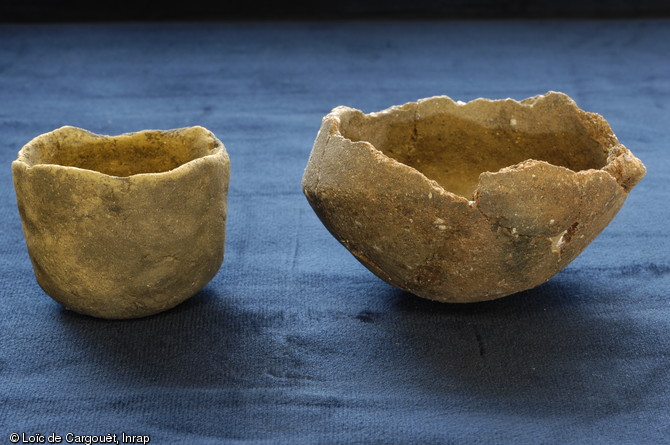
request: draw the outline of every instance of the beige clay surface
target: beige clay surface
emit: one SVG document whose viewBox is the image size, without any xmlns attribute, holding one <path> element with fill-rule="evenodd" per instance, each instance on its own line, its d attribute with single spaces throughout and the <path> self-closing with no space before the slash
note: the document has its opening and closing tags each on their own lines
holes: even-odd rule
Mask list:
<svg viewBox="0 0 670 445">
<path fill-rule="evenodd" d="M 362 264 L 388 283 L 423 297 L 446 302 L 472 302 L 502 297 L 544 283 L 574 259 L 606 226 L 622 206 L 629 192 L 645 174 L 645 166 L 619 142 L 602 116 L 580 110 L 566 94 L 552 92 L 521 101 L 477 99 L 464 105 L 444 96 L 425 99 L 368 115 L 349 107 L 338 107 L 325 117 L 313 147 L 303 179 L 303 191 L 324 225 Z"/>
<path fill-rule="evenodd" d="M 229 173 L 229 159 L 224 146 L 212 133 L 200 126 L 166 131 L 145 131 L 112 137 L 97 135 L 75 127 L 63 127 L 34 139 L 22 148 L 12 166 L 17 199 L 27 244 L 37 281 L 47 294 L 68 308 L 77 312 L 103 318 L 132 318 L 150 315 L 170 308 L 195 294 L 213 278 L 223 261 Z"/>
</svg>

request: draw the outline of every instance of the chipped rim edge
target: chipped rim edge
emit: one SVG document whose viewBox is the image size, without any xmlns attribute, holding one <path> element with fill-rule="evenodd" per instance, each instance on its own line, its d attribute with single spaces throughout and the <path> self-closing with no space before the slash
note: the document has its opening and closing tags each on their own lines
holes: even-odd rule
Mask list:
<svg viewBox="0 0 670 445">
<path fill-rule="evenodd" d="M 477 98 L 467 102 L 457 101 L 446 95 L 440 95 L 425 98 L 399 105 L 394 105 L 383 110 L 369 113 L 365 113 L 358 109 L 346 106 L 339 106 L 332 109 L 330 113 L 322 119 L 322 128 L 329 120 L 331 123 L 330 134 L 348 142 L 353 145 L 363 144 L 376 156 L 381 156 L 393 166 L 407 169 L 413 173 L 419 175 L 439 193 L 449 196 L 453 200 L 466 202 L 471 206 L 476 204 L 476 200 L 472 201 L 466 197 L 446 189 L 436 181 L 428 177 L 421 171 L 407 164 L 401 162 L 387 155 L 368 141 L 353 141 L 345 137 L 341 131 L 341 116 L 350 113 L 354 113 L 373 118 L 398 112 L 410 106 L 419 104 L 426 101 L 438 99 L 446 100 L 459 107 L 466 107 L 476 103 L 510 102 L 522 107 L 532 108 L 551 97 L 560 97 L 578 113 L 583 113 L 587 116 L 596 117 L 599 121 L 599 125 L 606 125 L 611 137 L 610 143 L 606 144 L 602 141 L 596 140 L 607 156 L 605 165 L 596 169 L 588 169 L 576 171 L 564 166 L 557 166 L 546 161 L 530 158 L 519 163 L 503 167 L 495 172 L 481 171 L 474 197 L 481 186 L 481 174 L 488 173 L 497 173 L 505 169 L 519 168 L 521 164 L 545 163 L 554 166 L 563 168 L 574 173 L 593 171 L 603 171 L 612 177 L 618 185 L 628 192 L 646 175 L 646 168 L 627 148 L 620 143 L 606 120 L 599 114 L 581 109 L 571 97 L 562 92 L 548 91 L 547 93 L 529 97 L 520 101 L 511 98 L 499 99 Z M 614 162 L 621 157 L 630 165 L 634 165 L 636 159 L 640 166 L 642 171 L 633 177 L 633 184 L 629 186 L 623 186 L 632 178 L 619 178 L 607 169 L 614 167 Z"/>
</svg>

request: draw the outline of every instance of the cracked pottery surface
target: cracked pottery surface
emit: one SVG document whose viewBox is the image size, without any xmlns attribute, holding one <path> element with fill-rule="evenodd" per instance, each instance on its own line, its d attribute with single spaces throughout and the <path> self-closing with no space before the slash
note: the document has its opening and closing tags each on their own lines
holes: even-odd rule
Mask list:
<svg viewBox="0 0 670 445">
<path fill-rule="evenodd" d="M 22 148 L 12 166 L 17 201 L 27 244 L 37 281 L 47 294 L 67 308 L 80 313 L 103 318 L 135 318 L 154 314 L 173 307 L 196 293 L 214 277 L 223 262 L 230 162 L 225 147 L 211 132 L 199 126 L 165 131 L 149 130 L 117 136 L 101 136 L 76 127 L 63 127 L 37 137 Z"/>
<path fill-rule="evenodd" d="M 582 111 L 566 94 L 552 92 L 520 101 L 479 99 L 466 103 L 453 101 L 447 96 L 433 97 L 370 114 L 346 107 L 337 107 L 324 118 L 305 171 L 302 186 L 307 199 L 325 226 L 361 263 L 386 282 L 417 295 L 442 302 L 475 302 L 502 297 L 543 284 L 573 260 L 610 222 L 630 192 L 646 173 L 644 165 L 619 142 L 602 115 Z"/>
</svg>

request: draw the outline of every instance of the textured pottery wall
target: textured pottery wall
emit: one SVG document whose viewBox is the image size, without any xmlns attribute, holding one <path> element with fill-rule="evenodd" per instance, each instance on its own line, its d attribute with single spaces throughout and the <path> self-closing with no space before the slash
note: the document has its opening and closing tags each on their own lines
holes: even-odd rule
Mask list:
<svg viewBox="0 0 670 445">
<path fill-rule="evenodd" d="M 546 281 L 568 264 L 603 230 L 623 204 L 630 190 L 645 175 L 645 167 L 619 142 L 602 116 L 582 111 L 566 94 L 552 92 L 522 101 L 480 99 L 464 104 L 445 97 L 429 98 L 368 115 L 351 108 L 339 107 L 324 118 L 303 178 L 303 190 L 312 207 L 329 231 L 363 264 L 386 282 L 423 297 L 448 302 L 468 302 L 494 299 L 534 287 Z"/>
<path fill-rule="evenodd" d="M 212 133 L 200 126 L 166 131 L 145 131 L 112 137 L 98 135 L 73 127 L 63 127 L 34 139 L 22 149 L 12 167 L 17 198 L 27 244 L 37 280 L 46 293 L 68 308 L 81 313 L 103 318 L 129 318 L 146 316 L 171 308 L 198 292 L 214 277 L 223 261 L 229 173 L 229 160 L 225 147 Z"/>
</svg>

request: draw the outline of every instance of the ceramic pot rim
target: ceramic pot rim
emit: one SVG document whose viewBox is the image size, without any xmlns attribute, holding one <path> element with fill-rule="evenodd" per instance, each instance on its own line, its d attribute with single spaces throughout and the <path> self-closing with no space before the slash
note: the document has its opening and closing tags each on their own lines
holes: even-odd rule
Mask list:
<svg viewBox="0 0 670 445">
<path fill-rule="evenodd" d="M 406 168 L 413 173 L 419 175 L 432 184 L 437 191 L 451 196 L 456 199 L 467 200 L 464 196 L 449 191 L 417 169 L 397 160 L 383 152 L 368 141 L 353 141 L 342 134 L 342 121 L 350 115 L 356 114 L 373 119 L 378 119 L 386 115 L 399 114 L 428 101 L 440 101 L 463 108 L 473 107 L 477 105 L 506 102 L 522 108 L 534 108 L 542 105 L 549 101 L 555 102 L 588 121 L 588 126 L 592 127 L 587 129 L 606 155 L 606 162 L 602 167 L 579 170 L 575 170 L 538 159 L 530 159 L 516 164 L 507 166 L 495 172 L 488 172 L 494 174 L 499 172 L 522 169 L 539 164 L 547 164 L 564 170 L 571 173 L 603 171 L 610 175 L 617 181 L 618 185 L 629 191 L 645 176 L 646 170 L 644 166 L 625 146 L 620 143 L 607 122 L 601 115 L 580 109 L 574 101 L 567 95 L 560 92 L 550 91 L 545 94 L 535 96 L 519 101 L 510 98 L 502 99 L 478 98 L 468 102 L 456 101 L 445 95 L 425 98 L 399 105 L 395 105 L 380 111 L 369 113 L 364 113 L 360 110 L 345 106 L 339 106 L 335 108 L 324 118 L 322 127 L 328 126 L 327 122 L 330 122 L 329 134 L 348 143 L 349 148 L 362 144 L 389 163 L 398 167 Z"/>
<path fill-rule="evenodd" d="M 183 127 L 165 130 L 155 129 L 146 129 L 134 132 L 129 132 L 117 135 L 101 135 L 79 127 L 66 125 L 35 137 L 21 148 L 16 159 L 12 164 L 16 167 L 21 167 L 28 171 L 35 169 L 61 169 L 95 175 L 116 180 L 130 181 L 135 178 L 139 179 L 148 178 L 157 179 L 178 176 L 183 173 L 201 163 L 216 157 L 229 158 L 224 145 L 213 133 L 204 127 L 200 126 Z M 148 134 L 154 134 L 164 137 L 170 137 L 170 133 L 178 134 L 186 131 L 199 132 L 199 137 L 211 140 L 214 144 L 209 154 L 198 156 L 173 168 L 163 171 L 138 173 L 125 176 L 118 176 L 101 172 L 97 170 L 74 166 L 55 163 L 31 163 L 27 158 L 27 153 L 45 140 L 66 132 L 79 132 L 83 137 L 96 138 L 108 138 L 108 140 L 136 138 Z"/>
</svg>

